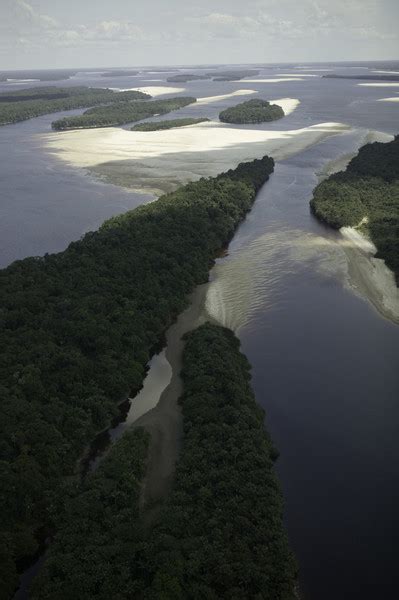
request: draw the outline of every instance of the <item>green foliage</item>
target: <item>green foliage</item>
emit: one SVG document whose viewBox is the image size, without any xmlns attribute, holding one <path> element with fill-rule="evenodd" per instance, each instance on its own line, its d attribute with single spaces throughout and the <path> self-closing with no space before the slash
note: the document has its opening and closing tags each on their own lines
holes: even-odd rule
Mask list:
<svg viewBox="0 0 399 600">
<path fill-rule="evenodd" d="M 56 121 L 51 124 L 54 130 L 62 130 L 78 128 L 86 128 L 115 126 L 144 119 L 159 114 L 166 114 L 195 102 L 197 100 L 192 97 L 177 97 L 173 98 L 147 102 L 126 102 L 116 103 L 106 106 L 101 106 L 89 109 L 83 115 L 67 117 Z"/>
<path fill-rule="evenodd" d="M 138 91 L 116 92 L 106 88 L 90 88 L 82 87 L 60 88 L 54 87 L 32 88 L 25 90 L 0 94 L 0 125 L 4 125 L 14 123 L 50 113 L 81 108 L 85 108 L 97 105 L 123 103 L 134 100 L 149 100 L 151 96 Z"/>
<path fill-rule="evenodd" d="M 187 336 L 183 360 L 184 393 L 181 399 L 184 427 L 183 440 L 173 488 L 151 530 L 142 530 L 147 515 L 138 515 L 138 493 L 146 450 L 146 439 L 141 431 L 132 431 L 115 445 L 95 475 L 66 500 L 63 520 L 43 571 L 33 588 L 32 600 L 85 600 L 89 598 L 107 599 L 178 600 L 208 598 L 276 600 L 293 600 L 297 569 L 283 529 L 281 492 L 273 467 L 276 452 L 264 427 L 264 412 L 256 403 L 250 384 L 250 365 L 239 349 L 239 342 L 231 331 L 217 326 L 206 324 Z"/>
<path fill-rule="evenodd" d="M 249 69 L 240 69 L 236 70 L 224 70 L 226 71 L 218 70 L 212 71 L 206 74 L 208 76 L 214 78 L 214 81 L 230 81 L 239 80 L 248 77 L 255 76 L 259 75 L 259 70 Z"/>
<path fill-rule="evenodd" d="M 249 598 L 289 600 L 293 598 L 296 573 L 296 567 L 289 549 L 282 522 L 282 498 L 278 482 L 273 469 L 274 448 L 264 428 L 264 412 L 256 403 L 250 384 L 250 366 L 247 360 L 239 351 L 239 342 L 231 331 L 214 325 L 206 324 L 186 336 L 182 375 L 185 390 L 181 400 L 184 420 L 184 437 L 173 489 L 154 534 L 152 554 L 156 558 L 150 598 L 160 597 L 173 599 L 216 598 L 237 599 Z"/>
<path fill-rule="evenodd" d="M 255 193 L 273 170 L 273 159 L 266 158 L 244 164 L 226 174 L 192 183 L 153 202 L 105 222 L 99 231 L 89 233 L 60 253 L 17 261 L 0 272 L 0 491 L 0 542 L 6 548 L 0 554 L 17 559 L 32 552 L 35 531 L 49 520 L 49 511 L 64 477 L 74 474 L 79 457 L 96 432 L 106 427 L 116 410 L 116 406 L 129 392 L 141 386 L 151 352 L 173 320 L 185 306 L 187 297 L 196 285 L 206 281 L 211 260 L 229 240 L 254 201 Z M 0 565 L 0 580 L 6 571 Z"/>
<path fill-rule="evenodd" d="M 188 74 L 179 74 L 171 76 L 167 78 L 167 82 L 172 82 L 181 83 L 191 81 L 201 80 L 205 80 L 210 78 L 210 76 L 206 75 L 199 75 L 187 73 Z"/>
<path fill-rule="evenodd" d="M 94 474 L 89 475 L 82 484 L 66 487 L 62 501 L 63 507 L 57 525 L 58 533 L 46 560 L 43 570 L 34 582 L 29 598 L 44 600 L 71 600 L 95 598 L 120 598 L 119 590 L 125 590 L 134 595 L 134 582 L 130 580 L 129 563 L 137 558 L 141 545 L 141 527 L 139 521 L 139 499 L 141 486 L 145 471 L 149 436 L 143 429 L 135 429 L 128 432 L 117 442 Z"/>
<path fill-rule="evenodd" d="M 261 99 L 253 99 L 239 104 L 223 111 L 219 114 L 219 118 L 223 123 L 246 124 L 268 122 L 282 118 L 285 114 L 283 110 L 280 106 L 273 104 Z"/>
<path fill-rule="evenodd" d="M 137 124 L 130 129 L 133 131 L 151 131 L 164 130 L 198 124 L 203 122 L 207 122 L 210 120 L 207 118 L 180 118 L 182 119 L 177 119 L 152 122 L 142 123 Z"/>
<path fill-rule="evenodd" d="M 340 228 L 344 226 L 357 226 L 365 216 L 368 224 L 363 225 L 377 248 L 377 257 L 384 259 L 386 263 L 394 272 L 399 282 L 399 135 L 391 143 L 374 143 L 365 145 L 348 165 L 347 170 L 333 175 L 316 187 L 310 205 L 313 212 L 318 218 L 335 228 Z"/>
</svg>

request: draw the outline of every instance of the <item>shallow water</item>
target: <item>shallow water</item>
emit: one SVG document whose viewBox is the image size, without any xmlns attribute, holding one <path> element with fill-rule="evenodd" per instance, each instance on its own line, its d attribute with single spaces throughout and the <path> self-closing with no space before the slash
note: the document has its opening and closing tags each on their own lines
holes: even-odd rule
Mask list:
<svg viewBox="0 0 399 600">
<path fill-rule="evenodd" d="M 383 89 L 358 86 L 356 80 L 323 80 L 312 76 L 302 81 L 266 84 L 199 81 L 184 84 L 187 92 L 203 97 L 228 93 L 236 89 L 258 89 L 263 98 L 299 98 L 302 104 L 284 120 L 261 127 L 286 131 L 328 121 L 350 124 L 352 131 L 334 136 L 277 164 L 270 181 L 262 188 L 254 207 L 230 245 L 227 257 L 218 260 L 212 271 L 205 304 L 207 315 L 236 330 L 253 368 L 253 382 L 258 402 L 266 409 L 267 426 L 281 454 L 277 467 L 285 495 L 287 529 L 301 568 L 301 582 L 306 600 L 371 600 L 394 597 L 398 582 L 395 540 L 398 536 L 396 509 L 399 497 L 397 424 L 399 419 L 399 328 L 381 316 L 369 302 L 353 292 L 348 275 L 348 258 L 340 242 L 340 234 L 321 225 L 310 215 L 308 201 L 321 173 L 345 162 L 341 159 L 353 153 L 371 129 L 395 134 L 399 107 L 394 103 L 376 102 L 387 94 Z M 1 253 L 2 265 L 17 257 L 61 249 L 89 228 L 95 228 L 106 217 L 149 199 L 116 187 L 99 183 L 66 165 L 40 146 L 38 135 L 48 131 L 52 116 L 0 129 L 1 182 L 2 188 Z M 154 362 L 158 367 L 150 370 L 147 380 L 158 384 L 140 399 L 153 403 L 170 376 L 168 365 Z M 233 98 L 222 104 L 209 104 L 179 111 L 179 115 L 215 117 L 221 109 L 238 101 Z M 123 87 L 150 84 L 142 78 L 107 80 L 106 85 Z M 267 69 L 259 77 L 278 75 L 279 69 Z M 104 79 L 91 75 L 91 85 L 104 85 Z M 292 67 L 283 66 L 281 73 L 292 73 Z M 164 81 L 166 73 L 156 74 Z"/>
</svg>

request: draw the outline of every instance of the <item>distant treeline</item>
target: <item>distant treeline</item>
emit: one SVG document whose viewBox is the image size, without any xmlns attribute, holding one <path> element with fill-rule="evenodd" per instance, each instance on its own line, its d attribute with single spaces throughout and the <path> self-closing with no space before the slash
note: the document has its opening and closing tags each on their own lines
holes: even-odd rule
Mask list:
<svg viewBox="0 0 399 600">
<path fill-rule="evenodd" d="M 218 70 L 212 71 L 206 74 L 208 76 L 214 78 L 214 81 L 226 81 L 239 80 L 248 77 L 255 76 L 259 75 L 259 70 L 249 69 L 244 70 L 227 70 L 226 71 Z"/>
<path fill-rule="evenodd" d="M 328 74 L 321 76 L 324 78 L 352 79 L 362 80 L 387 81 L 399 81 L 399 75 L 391 74 L 367 74 L 355 75 L 357 74 L 349 75 Z"/>
<path fill-rule="evenodd" d="M 148 100 L 151 96 L 139 91 L 116 92 L 106 88 L 73 87 L 69 88 L 46 87 L 42 88 L 38 87 L 25 90 L 0 94 L 0 125 L 4 125 L 14 123 L 35 117 L 60 111 L 91 107 L 98 105 L 122 103 L 135 100 Z"/>
<path fill-rule="evenodd" d="M 160 100 L 155 100 L 148 102 L 123 102 L 115 103 L 105 106 L 99 106 L 85 111 L 83 115 L 66 117 L 58 120 L 52 123 L 53 130 L 63 130 L 81 128 L 87 128 L 117 126 L 131 122 L 138 121 L 159 114 L 167 114 L 197 101 L 192 97 L 177 97 Z"/>
<path fill-rule="evenodd" d="M 0 81 L 15 80 L 21 80 L 36 79 L 42 81 L 49 81 L 66 80 L 70 78 L 77 73 L 77 70 L 71 70 L 46 70 L 4 71 L 0 71 Z"/>
<path fill-rule="evenodd" d="M 210 79 L 210 76 L 206 75 L 186 74 L 180 74 L 172 76 L 171 76 L 167 78 L 167 82 L 174 82 L 179 83 L 198 80 L 203 80 Z"/>
<path fill-rule="evenodd" d="M 317 186 L 310 204 L 313 212 L 318 218 L 335 228 L 346 226 L 357 226 L 366 217 L 361 228 L 373 241 L 377 249 L 376 257 L 384 259 L 386 263 L 394 272 L 399 284 L 399 135 L 392 142 L 367 144 L 361 148 L 357 156 L 352 159 L 345 171 L 334 174 Z"/>
<path fill-rule="evenodd" d="M 207 118 L 182 118 L 178 119 L 140 123 L 135 125 L 130 129 L 133 131 L 151 131 L 164 130 L 198 124 L 204 122 L 211 121 Z"/>
<path fill-rule="evenodd" d="M 279 106 L 262 99 L 252 99 L 232 107 L 228 108 L 220 113 L 219 116 L 220 121 L 227 123 L 240 124 L 247 124 L 267 122 L 273 121 L 281 118 L 285 116 L 283 109 Z"/>
<path fill-rule="evenodd" d="M 139 71 L 135 70 L 110 70 L 112 71 L 107 71 L 101 74 L 102 77 L 113 77 L 130 76 L 134 76 L 139 74 Z"/>
<path fill-rule="evenodd" d="M 273 171 L 273 159 L 266 157 L 249 163 L 244 163 L 222 175 L 189 184 L 151 203 L 109 220 L 96 232 L 89 233 L 60 253 L 19 260 L 0 272 L 0 429 L 0 597 L 8 597 L 17 583 L 16 564 L 25 556 L 34 554 L 37 548 L 36 531 L 54 523 L 63 494 L 64 480 L 75 473 L 78 459 L 96 433 L 106 427 L 117 411 L 117 405 L 130 392 L 140 388 L 151 353 L 175 318 L 186 305 L 188 295 L 195 286 L 206 281 L 212 260 L 231 238 L 236 228 L 254 202 L 256 193 Z"/>
<path fill-rule="evenodd" d="M 30 597 L 35 600 L 99 598 L 99 600 L 136 598 L 181 600 L 206 598 L 284 600 L 294 600 L 297 569 L 284 532 L 282 497 L 273 466 L 277 454 L 264 427 L 264 412 L 256 403 L 250 383 L 250 365 L 239 349 L 239 342 L 231 331 L 215 325 L 206 324 L 186 336 L 182 373 L 184 392 L 181 399 L 184 430 L 183 441 L 172 490 L 153 527 L 145 529 L 146 514 L 139 515 L 139 488 L 143 475 L 147 438 L 141 429 L 133 430 L 116 443 L 96 473 L 64 499 L 65 507 L 56 539 Z"/>
</svg>

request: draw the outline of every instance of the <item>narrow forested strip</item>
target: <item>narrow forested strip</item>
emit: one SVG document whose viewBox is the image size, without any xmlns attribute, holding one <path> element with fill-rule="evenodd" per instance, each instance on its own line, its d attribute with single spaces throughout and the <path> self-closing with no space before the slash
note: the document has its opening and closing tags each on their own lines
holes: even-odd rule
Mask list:
<svg viewBox="0 0 399 600">
<path fill-rule="evenodd" d="M 290 600 L 294 598 L 297 570 L 282 524 L 282 495 L 273 467 L 276 452 L 264 427 L 264 412 L 256 403 L 250 383 L 250 365 L 239 349 L 239 342 L 232 332 L 219 326 L 206 324 L 187 335 L 183 359 L 184 392 L 181 401 L 183 411 L 184 433 L 173 489 L 151 530 L 144 531 L 136 510 L 126 511 L 130 481 L 129 461 L 116 464 L 121 452 L 120 444 L 111 449 L 106 468 L 101 468 L 67 504 L 64 521 L 42 573 L 34 586 L 33 599 L 38 600 L 97 599 L 120 598 L 185 600 L 223 598 L 227 600 Z M 123 442 L 127 453 L 133 456 L 129 446 L 135 443 L 134 433 Z M 111 463 L 117 468 L 117 478 L 108 479 Z M 134 496 L 131 503 L 136 506 L 137 501 Z"/>
<path fill-rule="evenodd" d="M 95 107 L 85 111 L 82 115 L 66 117 L 58 120 L 52 123 L 53 130 L 62 130 L 80 128 L 105 127 L 121 125 L 127 123 L 136 121 L 160 114 L 165 114 L 177 110 L 197 101 L 192 97 L 176 97 L 159 100 L 155 100 L 148 102 L 126 102 L 104 106 Z"/>
<path fill-rule="evenodd" d="M 273 159 L 264 157 L 215 178 L 204 179 L 186 186 L 151 203 L 109 220 L 96 232 L 89 233 L 60 253 L 17 261 L 0 272 L 0 548 L 2 589 L 10 591 L 16 583 L 15 561 L 36 551 L 35 530 L 52 520 L 51 508 L 64 477 L 74 473 L 79 456 L 96 432 L 104 428 L 115 413 L 117 404 L 130 392 L 141 386 L 151 352 L 173 320 L 185 306 L 188 295 L 196 285 L 207 280 L 211 261 L 231 237 L 253 202 L 257 191 L 273 171 Z"/>
<path fill-rule="evenodd" d="M 173 119 L 160 121 L 148 122 L 140 123 L 135 125 L 130 129 L 133 131 L 153 131 L 164 130 L 198 124 L 204 122 L 211 121 L 207 118 L 182 118 L 180 119 Z"/>
<path fill-rule="evenodd" d="M 386 263 L 395 273 L 397 282 L 399 285 L 399 135 L 390 143 L 373 143 L 363 146 L 356 157 L 352 159 L 346 170 L 332 175 L 315 188 L 310 205 L 313 213 L 321 220 L 337 229 L 346 226 L 355 227 L 362 223 L 360 230 L 370 237 L 377 249 L 376 257 L 384 259 Z"/>
<path fill-rule="evenodd" d="M 49 87 L 29 89 L 0 95 L 0 125 L 10 124 L 47 114 L 67 110 L 92 107 L 98 105 L 139 100 L 149 100 L 151 96 L 142 92 L 134 90 L 125 92 L 116 92 L 107 88 L 90 88 L 82 87 L 65 88 Z"/>
</svg>

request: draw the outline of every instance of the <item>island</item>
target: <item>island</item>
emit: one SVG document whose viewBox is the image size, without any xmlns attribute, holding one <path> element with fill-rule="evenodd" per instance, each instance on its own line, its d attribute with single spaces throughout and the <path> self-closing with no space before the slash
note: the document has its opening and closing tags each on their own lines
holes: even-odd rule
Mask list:
<svg viewBox="0 0 399 600">
<path fill-rule="evenodd" d="M 0 71 L 0 81 L 16 82 L 21 81 L 58 81 L 70 79 L 72 77 L 77 74 L 78 70 L 65 69 L 55 70 L 27 70 L 5 71 Z"/>
<path fill-rule="evenodd" d="M 399 284 L 399 134 L 389 143 L 374 142 L 363 146 L 356 157 L 351 160 L 345 171 L 334 174 L 316 187 L 310 205 L 313 214 L 322 221 L 334 228 L 353 227 L 372 241 L 377 249 L 376 258 L 384 259 L 387 266 L 394 272 L 397 284 Z"/>
<path fill-rule="evenodd" d="M 141 389 L 149 359 L 162 341 L 165 332 L 188 303 L 188 296 L 197 285 L 207 281 L 212 262 L 231 239 L 236 229 L 254 203 L 257 193 L 273 171 L 274 160 L 266 156 L 212 178 L 200 179 L 154 201 L 106 221 L 98 231 L 87 233 L 63 252 L 16 261 L 0 272 L 0 302 L 2 309 L 2 327 L 0 333 L 0 361 L 2 442 L 1 485 L 3 500 L 0 522 L 0 595 L 7 599 L 18 584 L 17 568 L 22 560 L 35 555 L 42 537 L 55 530 L 64 510 L 64 501 L 79 474 L 79 460 L 96 434 L 108 427 L 112 418 L 118 414 L 118 404 Z"/>
<path fill-rule="evenodd" d="M 171 76 L 167 78 L 167 82 L 171 82 L 182 83 L 190 81 L 211 79 L 209 75 L 199 75 L 187 73 L 188 74 L 179 74 Z"/>
<path fill-rule="evenodd" d="M 135 76 L 139 74 L 139 71 L 135 70 L 128 70 L 116 69 L 118 70 L 113 70 L 107 71 L 101 74 L 102 77 L 114 77 L 131 76 Z"/>
<path fill-rule="evenodd" d="M 142 123 L 137 124 L 132 127 L 130 131 L 153 131 L 164 130 L 198 124 L 204 122 L 208 122 L 211 120 L 207 118 L 182 118 L 180 119 L 175 119 Z"/>
<path fill-rule="evenodd" d="M 0 93 L 0 125 L 8 125 L 42 115 L 63 111 L 91 107 L 99 105 L 123 103 L 134 100 L 149 100 L 152 96 L 136 90 L 122 92 L 117 92 L 107 88 L 93 88 L 81 86 L 77 87 L 63 88 L 55 87 L 38 87 L 17 91 Z"/>
<path fill-rule="evenodd" d="M 264 427 L 264 412 L 257 404 L 250 383 L 250 365 L 239 349 L 239 341 L 229 329 L 207 323 L 185 336 L 182 373 L 183 393 L 180 399 L 183 416 L 183 434 L 180 454 L 172 487 L 157 512 L 141 500 L 147 457 L 151 443 L 148 433 L 142 427 L 131 430 L 114 445 L 96 472 L 79 485 L 69 486 L 69 497 L 64 499 L 65 511 L 61 517 L 57 537 L 50 550 L 42 572 L 34 583 L 29 597 L 33 600 L 49 600 L 69 597 L 83 588 L 85 597 L 103 600 L 140 598 L 167 599 L 230 598 L 295 599 L 297 567 L 289 547 L 283 524 L 282 494 L 274 469 L 274 462 L 278 455 Z"/>
<path fill-rule="evenodd" d="M 92 108 L 86 111 L 82 115 L 65 117 L 52 123 L 52 128 L 56 131 L 74 129 L 108 127 L 121 125 L 132 122 L 138 121 L 152 116 L 166 114 L 196 102 L 196 98 L 190 97 L 176 97 L 160 100 L 154 100 L 146 102 L 138 101 L 132 101 L 119 102 Z"/>
<path fill-rule="evenodd" d="M 212 77 L 216 81 L 229 81 L 240 80 L 246 77 L 253 77 L 259 75 L 260 71 L 252 69 L 243 69 L 239 70 L 224 70 L 226 71 L 218 70 L 212 71 L 206 74 L 207 76 Z"/>
<path fill-rule="evenodd" d="M 399 75 L 391 74 L 352 74 L 348 75 L 332 74 L 326 74 L 321 76 L 322 78 L 343 79 L 353 79 L 369 81 L 399 81 Z"/>
<path fill-rule="evenodd" d="M 219 115 L 219 120 L 225 123 L 240 124 L 250 124 L 268 122 L 279 119 L 285 116 L 283 109 L 279 106 L 268 101 L 260 99 L 253 99 L 244 102 L 224 110 Z"/>
</svg>

